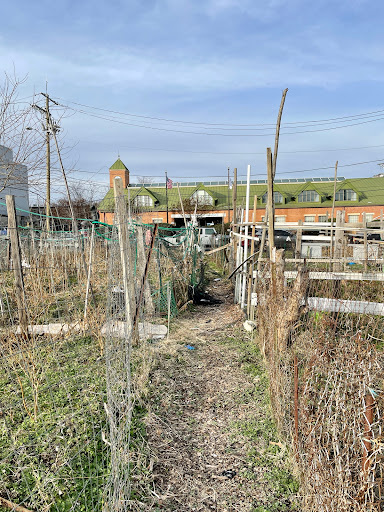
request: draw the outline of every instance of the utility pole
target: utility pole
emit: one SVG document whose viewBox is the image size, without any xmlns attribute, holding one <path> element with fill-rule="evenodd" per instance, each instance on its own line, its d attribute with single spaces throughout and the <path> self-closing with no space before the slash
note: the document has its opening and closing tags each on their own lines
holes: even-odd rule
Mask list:
<svg viewBox="0 0 384 512">
<path fill-rule="evenodd" d="M 33 103 L 32 107 L 38 110 L 45 115 L 45 119 L 46 123 L 45 125 L 46 139 L 46 224 L 47 234 L 50 230 L 51 225 L 50 220 L 50 211 L 51 213 L 50 204 L 51 200 L 50 196 L 51 188 L 50 181 L 51 183 L 51 173 L 50 158 L 51 154 L 50 149 L 50 137 L 53 130 L 58 132 L 59 127 L 52 122 L 49 108 L 51 102 L 58 105 L 55 101 L 51 99 L 47 93 L 39 93 L 46 98 L 46 102 L 45 109 Z"/>
<path fill-rule="evenodd" d="M 45 108 L 46 114 L 46 220 L 47 234 L 50 230 L 50 187 L 50 143 L 49 120 L 50 116 L 49 107 L 49 97 L 47 93 L 46 98 L 46 110 Z"/>
</svg>

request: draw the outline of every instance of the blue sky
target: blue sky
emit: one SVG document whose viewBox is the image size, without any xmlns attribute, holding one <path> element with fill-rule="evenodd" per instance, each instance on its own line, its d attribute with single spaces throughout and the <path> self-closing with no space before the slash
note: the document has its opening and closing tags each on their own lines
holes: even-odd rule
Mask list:
<svg viewBox="0 0 384 512">
<path fill-rule="evenodd" d="M 71 180 L 92 180 L 102 189 L 108 178 L 108 168 L 119 155 L 131 172 L 133 181 L 138 176 L 151 177 L 162 182 L 165 169 L 174 181 L 226 178 L 228 168 L 238 167 L 239 175 L 245 175 L 247 163 L 251 164 L 253 178 L 265 177 L 265 147 L 274 145 L 273 127 L 258 126 L 257 136 L 243 136 L 250 130 L 228 125 L 275 124 L 282 89 L 289 87 L 282 123 L 328 119 L 383 110 L 384 55 L 382 26 L 384 3 L 377 0 L 304 0 L 207 0 L 85 1 L 33 2 L 16 0 L 2 5 L 3 19 L 7 19 L 0 34 L 0 69 L 29 77 L 20 94 L 27 96 L 44 90 L 47 80 L 49 94 L 61 103 L 86 112 L 68 111 L 61 123 L 66 144 L 74 148 L 65 154 L 65 165 L 79 170 L 71 175 Z M 330 166 L 339 159 L 339 174 L 347 177 L 370 176 L 380 171 L 376 163 L 342 167 L 346 164 L 384 159 L 384 120 L 380 120 L 334 130 L 335 124 L 317 124 L 300 130 L 289 125 L 283 127 L 279 150 L 277 178 L 290 177 L 333 176 L 333 169 L 310 170 Z M 70 102 L 131 114 L 197 123 L 218 123 L 218 127 L 157 121 L 94 110 Z M 88 115 L 114 116 L 116 123 Z M 291 131 L 325 130 L 316 132 L 287 134 Z M 196 130 L 200 134 L 180 133 Z"/>
</svg>

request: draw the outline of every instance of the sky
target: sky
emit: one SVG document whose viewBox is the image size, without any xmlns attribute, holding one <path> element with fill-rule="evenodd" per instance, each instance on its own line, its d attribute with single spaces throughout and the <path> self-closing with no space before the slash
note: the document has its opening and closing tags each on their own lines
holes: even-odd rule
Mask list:
<svg viewBox="0 0 384 512">
<path fill-rule="evenodd" d="M 142 179 L 163 182 L 165 170 L 174 182 L 227 179 L 227 169 L 237 167 L 240 178 L 245 180 L 247 165 L 251 164 L 251 179 L 266 178 L 266 148 L 274 145 L 274 129 L 283 89 L 288 88 L 283 114 L 276 178 L 333 177 L 335 161 L 339 162 L 338 175 L 348 177 L 369 177 L 381 171 L 377 163 L 384 160 L 384 102 L 382 93 L 384 78 L 383 2 L 379 0 L 189 0 L 85 0 L 37 1 L 16 0 L 2 5 L 3 26 L 0 35 L 0 71 L 29 77 L 18 93 L 27 102 L 43 102 L 39 93 L 47 90 L 59 106 L 52 105 L 52 115 L 60 120 L 62 143 L 67 147 L 63 161 L 70 174 L 71 183 L 94 187 L 101 198 L 108 187 L 108 169 L 119 156 L 130 170 L 132 182 Z M 54 181 L 54 194 L 60 194 L 64 188 L 58 174 Z"/>
</svg>

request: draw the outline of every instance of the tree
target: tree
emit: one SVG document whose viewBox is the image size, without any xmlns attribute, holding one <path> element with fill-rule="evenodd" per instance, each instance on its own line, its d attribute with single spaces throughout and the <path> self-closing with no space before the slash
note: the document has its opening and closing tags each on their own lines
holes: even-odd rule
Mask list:
<svg viewBox="0 0 384 512">
<path fill-rule="evenodd" d="M 94 184 L 90 182 L 86 186 L 78 184 L 70 186 L 70 192 L 75 218 L 82 219 L 97 220 L 98 216 L 97 212 L 97 208 L 100 198 L 97 196 L 98 192 L 98 187 Z M 67 196 L 59 197 L 59 198 L 51 204 L 51 211 L 53 216 L 68 218 L 72 217 Z M 70 225 L 70 220 L 68 223 L 63 223 Z M 60 221 L 56 224 L 60 225 Z"/>
<path fill-rule="evenodd" d="M 30 104 L 26 98 L 19 98 L 19 89 L 26 81 L 26 77 L 19 79 L 14 75 L 5 74 L 4 80 L 0 85 L 0 193 L 7 187 L 25 187 L 29 184 L 36 185 L 40 180 L 45 159 L 44 146 L 44 139 L 41 133 L 41 128 Z"/>
</svg>

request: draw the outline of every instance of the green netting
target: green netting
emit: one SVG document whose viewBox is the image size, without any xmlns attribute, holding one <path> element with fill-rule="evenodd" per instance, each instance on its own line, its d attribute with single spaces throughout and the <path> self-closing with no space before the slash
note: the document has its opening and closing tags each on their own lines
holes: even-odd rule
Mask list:
<svg viewBox="0 0 384 512">
<path fill-rule="evenodd" d="M 160 314 L 165 316 L 168 315 L 168 286 L 166 282 L 161 288 L 157 290 L 152 294 L 156 307 Z M 172 282 L 168 281 L 170 284 L 170 317 L 173 318 L 177 316 L 178 312 L 176 300 L 174 294 Z"/>
</svg>

